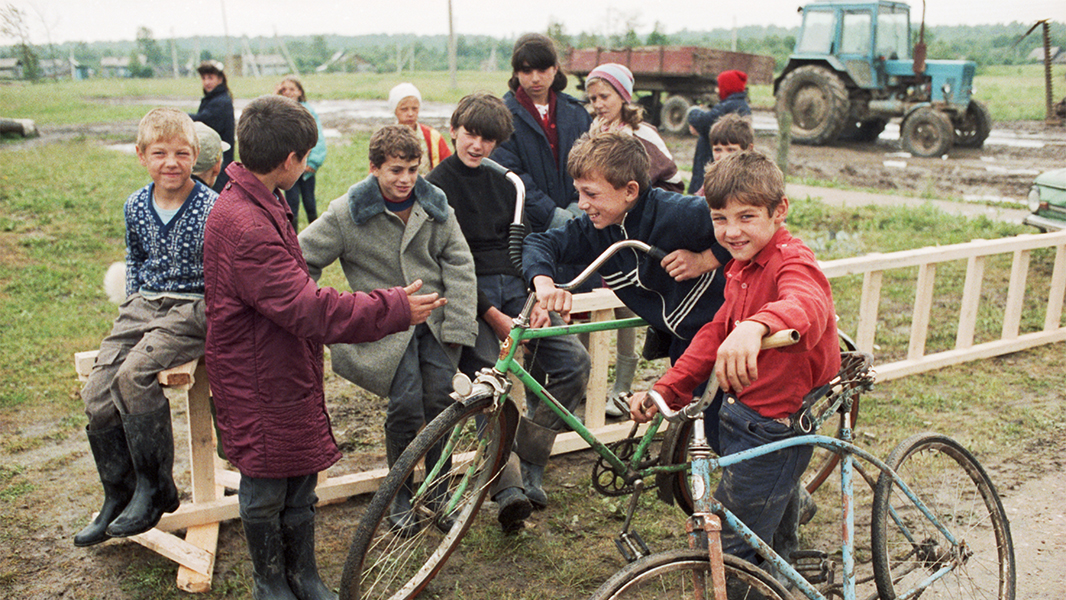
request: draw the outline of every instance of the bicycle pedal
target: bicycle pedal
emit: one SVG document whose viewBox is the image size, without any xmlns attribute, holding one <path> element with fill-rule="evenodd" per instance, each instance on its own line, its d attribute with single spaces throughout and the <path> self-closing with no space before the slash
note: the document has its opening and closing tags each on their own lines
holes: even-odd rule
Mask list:
<svg viewBox="0 0 1066 600">
<path fill-rule="evenodd" d="M 811 550 L 798 550 L 791 553 L 792 564 L 796 571 L 810 583 L 815 584 L 831 582 L 833 578 L 834 561 L 823 551 Z"/>
<path fill-rule="evenodd" d="M 637 532 L 624 532 L 615 538 L 615 544 L 620 553 L 627 562 L 633 562 L 652 553 Z"/>
</svg>

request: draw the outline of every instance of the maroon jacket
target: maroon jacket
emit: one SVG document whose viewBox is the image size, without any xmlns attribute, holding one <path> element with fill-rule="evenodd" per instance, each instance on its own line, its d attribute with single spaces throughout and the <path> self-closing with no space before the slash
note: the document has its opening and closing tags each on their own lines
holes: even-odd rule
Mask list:
<svg viewBox="0 0 1066 600">
<path fill-rule="evenodd" d="M 284 198 L 270 191 L 238 162 L 226 167 L 230 180 L 206 221 L 204 248 L 205 299 L 207 318 L 206 366 L 217 411 L 217 420 L 227 458 L 247 477 L 283 478 L 307 475 L 325 470 L 340 458 L 326 411 L 323 388 L 323 344 L 369 342 L 410 327 L 410 305 L 402 288 L 354 294 L 319 287 L 309 276 Z"/>
</svg>

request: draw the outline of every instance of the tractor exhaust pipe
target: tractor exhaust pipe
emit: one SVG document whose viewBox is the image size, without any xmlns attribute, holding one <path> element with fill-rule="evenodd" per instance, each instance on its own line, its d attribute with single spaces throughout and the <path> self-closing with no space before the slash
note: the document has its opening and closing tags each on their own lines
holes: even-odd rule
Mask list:
<svg viewBox="0 0 1066 600">
<path fill-rule="evenodd" d="M 926 45 L 924 39 L 925 0 L 923 0 L 922 17 L 919 34 L 919 39 L 914 48 L 913 57 L 913 71 L 915 75 L 922 75 L 925 70 L 925 66 L 927 51 Z"/>
</svg>

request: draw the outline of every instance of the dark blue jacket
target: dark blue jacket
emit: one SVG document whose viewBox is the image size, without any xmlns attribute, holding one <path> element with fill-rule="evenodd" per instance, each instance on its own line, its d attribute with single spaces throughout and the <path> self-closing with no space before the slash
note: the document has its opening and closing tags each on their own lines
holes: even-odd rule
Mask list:
<svg viewBox="0 0 1066 600">
<path fill-rule="evenodd" d="M 715 239 L 708 207 L 701 198 L 651 188 L 642 195 L 620 224 L 597 230 L 586 216 L 570 220 L 565 226 L 527 236 L 523 251 L 523 274 L 528 284 L 538 275 L 555 276 L 555 265 L 570 263 L 587 265 L 611 244 L 624 239 L 638 239 L 669 253 L 679 248 L 700 253 L 710 247 L 723 267 L 732 257 Z M 711 321 L 723 301 L 725 268 L 721 268 L 694 279 L 677 282 L 653 259 L 639 250 L 625 249 L 606 262 L 598 271 L 607 284 L 624 304 L 657 329 L 670 332 L 684 340 L 690 340 L 703 325 Z"/>
<path fill-rule="evenodd" d="M 588 131 L 592 120 L 587 110 L 574 98 L 564 93 L 556 93 L 556 121 L 559 153 L 558 162 L 554 157 L 547 138 L 540 125 L 518 101 L 511 91 L 502 98 L 512 114 L 514 134 L 493 152 L 491 158 L 520 176 L 526 188 L 526 213 L 533 231 L 541 231 L 546 228 L 556 207 L 564 209 L 573 202 L 577 202 L 577 193 L 566 167 L 569 151 L 580 136 Z"/>
<path fill-rule="evenodd" d="M 731 95 L 708 110 L 704 110 L 697 107 L 691 108 L 687 116 L 687 123 L 697 130 L 698 138 L 694 157 L 692 178 L 688 189 L 689 193 L 694 194 L 703 186 L 705 166 L 713 158 L 712 147 L 709 140 L 709 132 L 714 123 L 724 115 L 730 113 L 736 113 L 742 116 L 752 115 L 747 99 L 747 92 L 738 92 Z"/>
<path fill-rule="evenodd" d="M 213 129 L 219 135 L 222 140 L 230 145 L 230 149 L 224 152 L 221 172 L 213 187 L 216 191 L 221 192 L 229 178 L 225 168 L 233 161 L 235 142 L 235 118 L 232 97 L 226 85 L 221 83 L 209 93 L 205 93 L 200 103 L 198 111 L 190 116 L 192 120 L 202 122 Z"/>
</svg>

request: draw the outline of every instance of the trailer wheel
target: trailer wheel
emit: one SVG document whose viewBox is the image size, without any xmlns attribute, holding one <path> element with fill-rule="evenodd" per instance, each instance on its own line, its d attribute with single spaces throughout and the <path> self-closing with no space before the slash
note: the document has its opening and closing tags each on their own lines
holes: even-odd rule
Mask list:
<svg viewBox="0 0 1066 600">
<path fill-rule="evenodd" d="M 960 147 L 969 148 L 978 148 L 982 147 L 992 128 L 992 118 L 989 110 L 985 104 L 976 100 L 971 100 L 965 113 L 959 116 L 955 122 L 954 126 L 956 138 L 955 144 Z"/>
<path fill-rule="evenodd" d="M 901 127 L 900 136 L 903 149 L 915 156 L 928 157 L 940 156 L 948 153 L 954 144 L 955 130 L 949 117 L 944 113 L 929 106 L 925 106 L 917 109 L 905 118 Z"/>
<path fill-rule="evenodd" d="M 850 103 L 847 87 L 838 76 L 819 65 L 804 65 L 788 73 L 779 85 L 775 109 L 778 115 L 790 111 L 792 118 L 792 140 L 798 143 L 817 145 L 829 143 L 837 139 L 848 123 Z"/>
<path fill-rule="evenodd" d="M 686 97 L 678 95 L 672 95 L 663 104 L 660 113 L 660 128 L 668 132 L 679 135 L 688 132 L 687 115 L 691 104 Z"/>
</svg>

